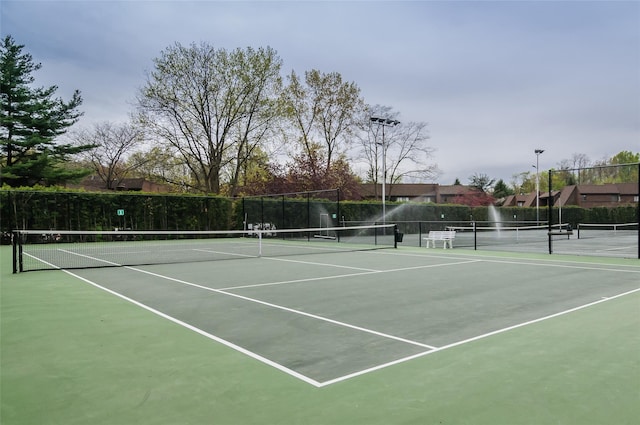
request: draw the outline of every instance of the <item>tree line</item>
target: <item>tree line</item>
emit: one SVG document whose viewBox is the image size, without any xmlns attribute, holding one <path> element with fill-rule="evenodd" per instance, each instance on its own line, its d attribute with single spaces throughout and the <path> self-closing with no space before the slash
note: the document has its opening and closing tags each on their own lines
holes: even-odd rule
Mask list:
<svg viewBox="0 0 640 425">
<path fill-rule="evenodd" d="M 76 130 L 71 130 L 82 118 L 80 91 L 76 90 L 68 102 L 54 96 L 58 87 L 35 87 L 34 73 L 42 67 L 9 35 L 0 44 L 0 97 L 2 101 L 0 124 L 0 182 L 9 186 L 62 185 L 92 174 L 98 177 L 106 189 L 116 189 L 124 178 L 139 177 L 167 185 L 174 192 L 214 194 L 233 196 L 318 190 L 338 187 L 345 199 L 359 199 L 360 182 L 379 183 L 383 175 L 387 184 L 433 181 L 440 171 L 432 161 L 434 149 L 430 146 L 427 124 L 423 122 L 399 122 L 400 114 L 391 107 L 366 104 L 356 83 L 344 81 L 338 72 L 325 73 L 315 69 L 299 74 L 293 71 L 283 76 L 283 61 L 272 48 L 217 49 L 207 43 L 184 45 L 177 43 L 164 49 L 153 62 L 153 67 L 136 96 L 136 103 L 129 122 L 101 122 Z M 553 190 L 569 184 L 597 184 L 638 180 L 637 168 L 607 168 L 603 166 L 640 162 L 640 153 L 624 151 L 612 157 L 594 161 L 579 153 L 558 163 L 554 173 Z M 542 190 L 548 187 L 547 173 L 528 171 L 514 174 L 509 184 L 484 174 L 469 176 L 468 184 L 479 189 L 484 194 L 473 202 L 487 204 L 511 194 L 534 192 L 537 176 Z M 385 122 L 400 123 L 388 127 Z"/>
<path fill-rule="evenodd" d="M 355 83 L 344 81 L 339 73 L 310 70 L 300 74 L 293 71 L 283 77 L 283 61 L 272 48 L 218 49 L 206 43 L 184 45 L 177 43 L 161 51 L 138 94 L 130 121 L 123 123 L 103 122 L 75 131 L 69 129 L 81 119 L 82 96 L 77 90 L 69 102 L 53 98 L 57 87 L 33 88 L 34 74 L 41 66 L 9 35 L 1 45 L 2 88 L 1 159 L 2 183 L 13 187 L 64 184 L 90 174 L 98 175 L 107 189 L 115 189 L 124 178 L 139 177 L 168 185 L 176 192 L 233 195 L 317 190 L 332 187 L 340 188 L 345 195 L 354 197 L 361 181 L 377 182 L 383 168 L 390 184 L 408 177 L 431 179 L 437 175 L 437 165 L 430 163 L 433 150 L 428 144 L 427 124 L 410 122 L 386 131 L 383 141 L 379 127 L 369 120 L 373 114 L 395 119 L 400 114 L 389 107 L 367 105 Z M 359 175 L 353 168 L 357 162 L 363 167 Z"/>
</svg>

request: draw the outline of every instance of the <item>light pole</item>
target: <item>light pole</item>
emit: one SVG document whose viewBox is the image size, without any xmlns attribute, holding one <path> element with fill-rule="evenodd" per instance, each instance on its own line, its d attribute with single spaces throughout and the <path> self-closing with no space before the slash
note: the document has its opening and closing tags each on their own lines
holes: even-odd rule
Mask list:
<svg viewBox="0 0 640 425">
<path fill-rule="evenodd" d="M 383 224 L 386 224 L 386 159 L 385 136 L 385 126 L 395 126 L 401 123 L 396 120 L 394 120 L 376 117 L 371 117 L 370 121 L 377 124 L 378 126 L 382 126 L 382 141 L 380 145 L 382 146 L 383 166 L 382 196 L 383 220 Z"/>
<path fill-rule="evenodd" d="M 543 153 L 545 151 L 541 149 L 537 149 L 533 152 L 536 154 L 536 164 L 535 169 L 536 167 L 536 211 L 537 223 L 535 224 L 539 225 L 540 218 L 539 217 L 539 155 Z"/>
</svg>

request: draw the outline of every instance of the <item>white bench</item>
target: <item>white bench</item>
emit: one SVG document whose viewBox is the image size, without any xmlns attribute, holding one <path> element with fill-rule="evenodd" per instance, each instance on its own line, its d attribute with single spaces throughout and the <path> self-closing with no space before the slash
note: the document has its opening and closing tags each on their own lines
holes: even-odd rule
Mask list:
<svg viewBox="0 0 640 425">
<path fill-rule="evenodd" d="M 436 245 L 436 241 L 443 241 L 443 248 L 446 249 L 448 243 L 449 248 L 453 248 L 452 243 L 455 237 L 455 231 L 430 231 L 428 235 L 423 238 L 426 242 L 426 247 L 429 248 L 431 243 L 435 249 Z"/>
</svg>

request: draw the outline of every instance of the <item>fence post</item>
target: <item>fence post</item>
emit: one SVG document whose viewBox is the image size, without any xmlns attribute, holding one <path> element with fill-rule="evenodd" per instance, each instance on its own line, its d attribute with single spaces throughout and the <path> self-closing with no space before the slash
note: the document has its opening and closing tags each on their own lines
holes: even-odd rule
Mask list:
<svg viewBox="0 0 640 425">
<path fill-rule="evenodd" d="M 552 188 L 552 170 L 550 169 L 548 173 L 548 215 L 547 219 L 548 223 L 548 250 L 549 254 L 552 254 L 552 235 L 551 235 L 553 223 L 553 218 L 552 209 L 553 205 Z"/>
</svg>

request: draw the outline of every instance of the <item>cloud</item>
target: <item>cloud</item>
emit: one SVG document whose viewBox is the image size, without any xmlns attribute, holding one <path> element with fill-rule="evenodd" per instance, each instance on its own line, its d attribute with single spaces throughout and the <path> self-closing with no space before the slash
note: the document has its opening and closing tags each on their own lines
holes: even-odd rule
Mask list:
<svg viewBox="0 0 640 425">
<path fill-rule="evenodd" d="M 204 42 L 224 49 L 271 46 L 284 61 L 283 74 L 312 70 L 342 73 L 343 79 L 357 83 L 367 103 L 389 106 L 400 113 L 402 121 L 428 122 L 436 162 L 444 172 L 441 181 L 447 183 L 458 177 L 463 181 L 476 172 L 510 181 L 511 175 L 531 169 L 535 148 L 545 148 L 540 168 L 549 168 L 578 151 L 596 160 L 623 150 L 640 151 L 640 2 L 438 2 L 140 1 L 1 1 L 2 34 L 12 34 L 43 66 L 36 76 L 39 85 L 58 84 L 62 97 L 68 97 L 75 88 L 82 90 L 86 114 L 81 124 L 87 125 L 94 121 L 127 119 L 133 98 L 162 50 L 176 42 L 184 44 Z"/>
</svg>

